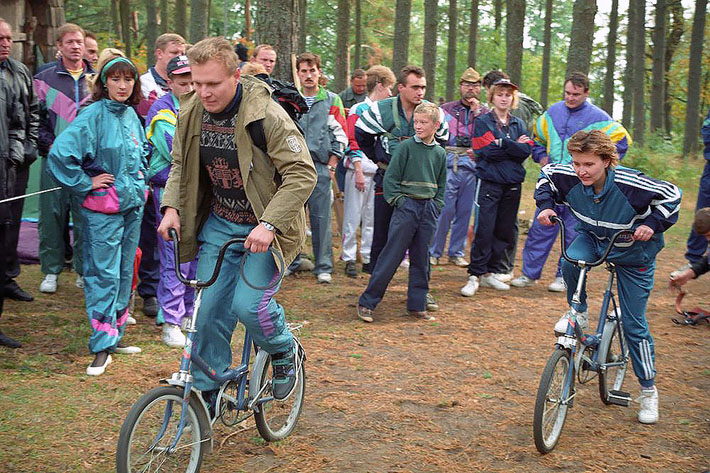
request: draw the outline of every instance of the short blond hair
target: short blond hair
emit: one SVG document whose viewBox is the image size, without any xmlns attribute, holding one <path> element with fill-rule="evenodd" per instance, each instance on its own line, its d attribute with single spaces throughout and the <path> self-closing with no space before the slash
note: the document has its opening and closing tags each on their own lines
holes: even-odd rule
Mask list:
<svg viewBox="0 0 710 473">
<path fill-rule="evenodd" d="M 256 58 L 261 51 L 268 50 L 276 52 L 275 48 L 272 45 L 268 44 L 261 44 L 257 46 L 253 50 L 252 54 L 252 58 Z"/>
<path fill-rule="evenodd" d="M 581 130 L 573 134 L 568 141 L 567 148 L 569 152 L 592 153 L 600 157 L 604 161 L 610 160 L 610 167 L 614 167 L 618 164 L 619 160 L 618 154 L 616 146 L 608 135 L 601 130 L 597 130 L 585 131 Z"/>
<path fill-rule="evenodd" d="M 486 94 L 489 105 L 493 105 L 493 98 L 497 92 L 505 88 L 511 89 L 513 97 L 510 109 L 517 109 L 519 102 L 519 93 L 514 88 L 507 84 L 500 84 L 496 85 L 491 85 Z"/>
<path fill-rule="evenodd" d="M 155 49 L 159 49 L 163 52 L 171 42 L 175 42 L 181 45 L 186 45 L 186 41 L 181 35 L 173 33 L 166 33 L 159 36 L 155 41 Z"/>
<path fill-rule="evenodd" d="M 191 65 L 200 65 L 212 60 L 220 63 L 225 66 L 229 74 L 235 73 L 238 68 L 239 60 L 230 41 L 222 37 L 209 37 L 200 41 L 190 48 L 187 54 L 189 61 Z"/>
<path fill-rule="evenodd" d="M 365 73 L 367 80 L 367 92 L 370 93 L 375 89 L 377 84 L 379 83 L 386 87 L 392 87 L 396 82 L 396 77 L 391 69 L 382 65 L 376 65 L 369 68 Z"/>
<path fill-rule="evenodd" d="M 73 23 L 65 23 L 57 29 L 56 34 L 56 42 L 61 43 L 65 34 L 77 32 L 81 33 L 84 38 L 86 37 L 84 29 L 77 25 Z"/>
<path fill-rule="evenodd" d="M 414 109 L 414 114 L 419 114 L 426 115 L 435 123 L 440 122 L 440 111 L 439 107 L 434 104 L 430 102 L 422 102 Z"/>
</svg>

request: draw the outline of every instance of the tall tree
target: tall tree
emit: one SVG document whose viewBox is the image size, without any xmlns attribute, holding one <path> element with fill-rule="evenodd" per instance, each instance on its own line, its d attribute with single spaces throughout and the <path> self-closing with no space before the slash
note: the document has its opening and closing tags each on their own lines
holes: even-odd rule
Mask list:
<svg viewBox="0 0 710 473">
<path fill-rule="evenodd" d="M 471 6 L 470 15 L 471 15 L 469 31 L 468 54 L 468 66 L 475 68 L 476 64 L 476 49 L 478 33 L 479 0 L 471 0 Z"/>
<path fill-rule="evenodd" d="M 298 50 L 299 33 L 298 29 L 301 0 L 260 0 L 258 6 L 256 21 L 257 43 L 269 43 L 277 50 L 277 60 L 272 76 L 282 80 L 293 80 L 292 65 L 292 55 L 297 54 Z"/>
<path fill-rule="evenodd" d="M 447 65 L 446 69 L 447 73 L 446 80 L 446 100 L 450 101 L 454 100 L 456 77 L 456 59 L 457 33 L 458 17 L 457 0 L 449 0 L 449 17 L 448 34 L 447 57 Z"/>
<path fill-rule="evenodd" d="M 522 63 L 524 27 L 526 0 L 506 0 L 507 17 L 506 30 L 506 70 L 512 81 L 520 87 L 522 80 Z"/>
<path fill-rule="evenodd" d="M 307 11 L 307 0 L 298 0 L 298 27 L 297 31 L 298 41 L 298 45 L 297 52 L 305 52 L 306 48 L 306 43 L 307 19 L 306 15 Z"/>
<path fill-rule="evenodd" d="M 670 70 L 672 63 L 673 57 L 679 45 L 685 29 L 684 9 L 681 0 L 674 0 L 667 3 L 669 12 L 672 19 L 670 29 L 666 41 L 664 67 L 665 71 L 664 90 L 664 125 L 666 134 L 670 135 L 672 128 L 671 114 L 670 89 Z"/>
<path fill-rule="evenodd" d="M 552 22 L 552 8 L 553 4 L 552 0 L 546 0 L 545 7 L 545 14 L 543 40 L 544 44 L 543 49 L 543 56 L 541 80 L 540 102 L 543 108 L 547 108 L 548 102 L 550 67 L 550 61 L 552 45 L 552 32 L 551 28 Z"/>
<path fill-rule="evenodd" d="M 184 37 L 187 37 L 188 26 L 187 19 L 187 0 L 175 0 L 175 4 L 174 13 L 175 17 L 174 22 L 175 26 L 174 28 L 174 32 Z"/>
<path fill-rule="evenodd" d="M 494 27 L 499 36 L 499 34 L 502 22 L 502 18 L 503 0 L 494 0 Z"/>
<path fill-rule="evenodd" d="M 169 5 L 168 0 L 160 0 L 160 6 L 161 4 L 160 13 L 161 22 L 160 27 L 160 33 L 163 34 L 168 32 L 169 20 Z"/>
<path fill-rule="evenodd" d="M 425 97 L 428 100 L 433 101 L 435 94 L 436 75 L 435 77 L 437 49 L 438 35 L 437 29 L 438 25 L 438 0 L 425 0 L 424 38 L 422 63 L 427 79 L 427 87 Z"/>
<path fill-rule="evenodd" d="M 190 5 L 190 18 L 189 41 L 193 44 L 203 39 L 207 36 L 208 30 L 209 4 L 209 0 L 191 0 Z"/>
<path fill-rule="evenodd" d="M 361 0 L 354 0 L 355 6 L 355 33 L 354 62 L 353 69 L 357 69 L 361 67 L 362 43 L 362 21 Z"/>
<path fill-rule="evenodd" d="M 146 16 L 146 61 L 147 65 L 151 65 L 155 63 L 155 48 L 154 50 L 155 41 L 158 35 L 157 12 L 155 0 L 145 0 Z"/>
<path fill-rule="evenodd" d="M 411 6 L 412 0 L 396 0 L 395 21 L 392 67 L 395 74 L 408 63 L 409 41 L 411 14 Z"/>
<path fill-rule="evenodd" d="M 630 3 L 627 12 L 626 44 L 625 53 L 625 69 L 623 79 L 623 104 L 622 125 L 630 131 L 632 127 L 633 109 L 633 96 L 634 90 L 633 85 L 634 73 L 633 68 L 634 64 L 633 57 L 633 53 L 635 45 L 634 28 L 636 14 L 634 9 Z"/>
<path fill-rule="evenodd" d="M 338 0 L 336 48 L 337 53 L 335 59 L 335 88 L 339 91 L 343 90 L 347 87 L 349 63 L 349 50 L 350 0 Z"/>
<path fill-rule="evenodd" d="M 614 73 L 616 69 L 616 49 L 618 22 L 618 0 L 612 0 L 612 4 L 609 21 L 609 32 L 607 40 L 606 74 L 604 81 L 604 86 L 603 103 L 602 107 L 609 115 L 613 115 L 613 110 L 615 86 L 615 80 Z"/>
<path fill-rule="evenodd" d="M 117 40 L 122 41 L 122 31 L 121 17 L 119 13 L 119 0 L 110 0 L 110 9 L 112 32 Z"/>
<path fill-rule="evenodd" d="M 131 22 L 130 0 L 119 0 L 119 8 L 121 23 L 121 32 L 123 45 L 126 56 L 130 58 L 132 55 L 131 32 L 130 26 Z"/>
<path fill-rule="evenodd" d="M 706 17 L 707 0 L 696 0 L 694 16 L 691 36 L 689 65 L 688 70 L 688 88 L 685 123 L 685 133 L 683 151 L 684 156 L 692 155 L 698 152 L 699 135 L 701 118 L 699 106 L 701 87 L 701 67 Z"/>
<path fill-rule="evenodd" d="M 589 73 L 593 41 L 594 27 L 594 20 L 597 9 L 595 0 L 575 0 L 573 11 L 573 20 L 571 29 L 570 42 L 567 59 L 566 76 L 573 72 L 581 72 L 585 74 Z"/>
<path fill-rule="evenodd" d="M 666 4 L 667 0 L 657 0 L 656 5 L 654 18 L 655 18 L 652 36 L 653 38 L 652 63 L 651 94 L 651 103 L 650 128 L 652 132 L 660 131 L 664 125 L 664 83 L 665 69 L 664 65 L 665 57 L 666 31 L 666 23 L 667 11 Z"/>
<path fill-rule="evenodd" d="M 633 95 L 633 138 L 638 146 L 643 146 L 644 142 L 646 121 L 645 112 L 645 93 L 646 59 L 645 55 L 646 45 L 646 28 L 645 24 L 646 10 L 645 0 L 630 0 L 630 8 L 634 8 L 636 12 L 633 28 L 635 37 L 633 55 L 634 66 L 633 85 L 634 90 Z"/>
</svg>

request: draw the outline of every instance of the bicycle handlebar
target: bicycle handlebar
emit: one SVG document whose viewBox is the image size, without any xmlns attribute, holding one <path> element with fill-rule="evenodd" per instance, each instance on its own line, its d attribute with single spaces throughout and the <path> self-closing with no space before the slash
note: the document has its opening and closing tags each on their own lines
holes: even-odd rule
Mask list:
<svg viewBox="0 0 710 473">
<path fill-rule="evenodd" d="M 207 281 L 202 281 L 196 280 L 192 281 L 184 277 L 180 270 L 180 256 L 177 231 L 173 228 L 169 228 L 168 232 L 170 239 L 174 242 L 173 248 L 175 263 L 175 270 L 177 277 L 181 283 L 199 288 L 203 288 L 208 287 L 214 284 L 219 274 L 227 250 L 231 245 L 245 242 L 247 238 L 233 238 L 224 243 L 220 249 L 212 275 Z M 269 246 L 268 250 L 271 254 L 276 256 L 280 265 L 278 278 L 266 286 L 256 286 L 250 283 L 246 277 L 244 269 L 247 256 L 253 252 L 246 250 L 246 254 L 241 258 L 240 271 L 240 276 L 249 287 L 256 290 L 268 290 L 277 286 L 281 281 L 283 277 L 283 268 L 285 268 L 285 263 L 281 254 L 274 249 L 273 246 Z"/>
<path fill-rule="evenodd" d="M 566 228 L 563 220 L 556 216 L 552 216 L 549 220 L 559 224 L 561 236 L 561 252 L 564 259 L 575 266 L 580 266 L 580 263 L 589 268 L 601 265 L 605 260 L 619 237 L 625 234 L 632 233 L 628 230 L 620 230 L 614 234 L 602 255 L 599 259 L 593 262 L 586 262 L 579 260 L 574 260 L 567 255 L 565 245 L 566 237 Z"/>
</svg>

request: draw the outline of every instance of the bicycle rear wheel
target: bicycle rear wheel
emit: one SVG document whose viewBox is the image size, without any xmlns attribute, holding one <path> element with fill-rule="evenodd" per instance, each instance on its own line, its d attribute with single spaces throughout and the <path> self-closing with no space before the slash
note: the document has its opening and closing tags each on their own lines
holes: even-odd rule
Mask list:
<svg viewBox="0 0 710 473">
<path fill-rule="evenodd" d="M 537 393 L 534 413 L 533 426 L 534 439 L 536 447 L 540 453 L 546 454 L 554 449 L 561 435 L 568 411 L 569 404 L 563 402 L 562 396 L 570 367 L 570 354 L 567 350 L 559 348 L 552 353 L 542 374 Z M 573 395 L 574 381 L 574 376 L 571 376 L 571 384 L 568 390 L 569 396 Z"/>
<path fill-rule="evenodd" d="M 271 356 L 262 350 L 258 355 L 260 359 L 255 362 L 254 369 L 250 383 L 250 399 L 254 399 L 258 395 L 258 399 L 272 398 L 268 401 L 260 404 L 254 415 L 256 426 L 263 439 L 270 442 L 281 440 L 290 435 L 295 428 L 302 409 L 305 391 L 305 370 L 303 361 L 297 361 L 297 372 L 298 379 L 290 396 L 283 400 L 274 400 L 271 385 L 273 373 L 271 363 Z M 255 389 L 252 393 L 251 380 L 255 383 Z"/>
<path fill-rule="evenodd" d="M 183 389 L 175 386 L 162 386 L 150 390 L 137 401 L 129 412 L 122 427 L 117 447 L 116 461 L 118 473 L 151 472 L 182 472 L 195 473 L 199 471 L 203 454 L 209 440 L 209 421 L 203 409 L 196 399 L 190 398 L 186 414 L 186 423 L 179 441 L 174 450 L 168 451 L 175 440 L 182 410 Z"/>
<path fill-rule="evenodd" d="M 622 347 L 625 343 L 625 339 L 623 335 L 623 327 L 618 325 L 621 323 L 617 318 L 606 322 L 598 350 L 598 364 L 603 365 L 614 363 L 623 363 L 616 366 L 607 366 L 603 369 L 599 369 L 599 392 L 602 402 L 608 405 L 612 404 L 609 399 L 609 391 L 620 391 L 622 387 L 627 369 L 629 363 L 624 358 Z M 617 327 L 621 328 L 621 338 L 619 338 L 619 330 Z"/>
</svg>

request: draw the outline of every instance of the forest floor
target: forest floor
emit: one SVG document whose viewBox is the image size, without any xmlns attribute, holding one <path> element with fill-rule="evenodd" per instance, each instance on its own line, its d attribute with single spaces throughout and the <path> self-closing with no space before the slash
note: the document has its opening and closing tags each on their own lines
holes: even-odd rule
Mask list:
<svg viewBox="0 0 710 473">
<path fill-rule="evenodd" d="M 686 327 L 672 324 L 674 297 L 666 288 L 667 274 L 681 264 L 689 225 L 695 196 L 686 197 L 680 223 L 668 232 L 666 249 L 659 255 L 655 287 L 646 312 L 655 341 L 661 420 L 651 427 L 636 421 L 637 403 L 628 408 L 603 405 L 599 398 L 596 379 L 581 387 L 557 448 L 545 457 L 536 451 L 532 437 L 533 408 L 540 375 L 554 345 L 553 324 L 565 309 L 564 296 L 545 290 L 555 274 L 550 260 L 541 281 L 534 287 L 500 292 L 483 288 L 472 298 L 462 298 L 458 291 L 467 278 L 465 269 L 445 265 L 432 268 L 431 288 L 441 307 L 432 323 L 405 318 L 406 272 L 400 269 L 376 313 L 374 324 L 364 324 L 355 317 L 357 298 L 368 282 L 364 274 L 355 280 L 344 277 L 342 261 L 336 265 L 333 285 L 317 285 L 311 274 L 288 278 L 278 296 L 290 321 L 303 322 L 302 341 L 308 353 L 305 406 L 294 434 L 277 444 L 263 443 L 250 419 L 239 433 L 221 426 L 216 429 L 215 451 L 205 457 L 202 472 L 462 472 L 487 471 L 546 472 L 555 471 L 704 472 L 710 469 L 710 326 Z M 119 430 L 127 412 L 140 395 L 177 369 L 180 351 L 161 345 L 159 328 L 139 312 L 137 325 L 129 328 L 126 340 L 143 348 L 141 355 L 118 355 L 104 376 L 88 378 L 84 370 L 91 360 L 86 348 L 89 333 L 81 291 L 73 286 L 73 274 L 63 274 L 57 295 L 44 295 L 35 290 L 41 278 L 38 266 L 24 267 L 19 282 L 36 296 L 35 303 L 8 302 L 1 329 L 23 340 L 23 349 L 0 349 L 0 470 L 6 472 L 112 472 Z M 685 307 L 708 306 L 708 277 L 689 283 Z M 597 310 L 605 277 L 603 269 L 591 272 L 589 290 Z M 630 369 L 624 386 L 636 398 L 639 388 Z M 239 352 L 240 333 L 235 333 L 235 353 Z M 525 239 L 521 234 L 517 262 Z M 530 216 L 531 205 L 527 200 L 523 206 Z"/>
</svg>

